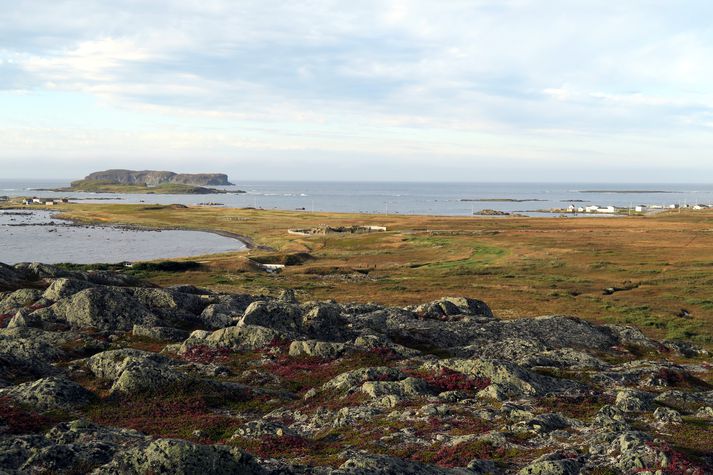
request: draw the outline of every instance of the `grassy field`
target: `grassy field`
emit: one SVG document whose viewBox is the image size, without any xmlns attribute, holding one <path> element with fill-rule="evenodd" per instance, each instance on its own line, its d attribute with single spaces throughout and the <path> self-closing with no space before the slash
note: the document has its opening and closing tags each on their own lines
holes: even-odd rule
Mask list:
<svg viewBox="0 0 713 475">
<path fill-rule="evenodd" d="M 599 322 L 634 324 L 655 337 L 687 339 L 713 348 L 713 213 L 704 211 L 662 214 L 654 217 L 586 218 L 478 218 L 368 215 L 196 207 L 185 209 L 168 206 L 71 204 L 60 208 L 72 219 L 88 222 L 133 224 L 153 227 L 213 230 L 249 236 L 256 245 L 272 249 L 194 258 L 202 264 L 198 269 L 181 272 L 140 271 L 144 277 L 162 285 L 188 282 L 203 286 L 234 291 L 275 293 L 286 286 L 297 290 L 300 299 L 334 299 L 340 301 L 373 301 L 392 304 L 411 304 L 448 295 L 465 295 L 485 300 L 502 319 L 549 314 L 573 314 Z M 365 234 L 299 236 L 287 234 L 287 229 L 323 226 L 386 225 L 389 231 Z M 271 275 L 257 269 L 246 257 L 266 262 L 292 262 L 282 273 Z"/>
</svg>

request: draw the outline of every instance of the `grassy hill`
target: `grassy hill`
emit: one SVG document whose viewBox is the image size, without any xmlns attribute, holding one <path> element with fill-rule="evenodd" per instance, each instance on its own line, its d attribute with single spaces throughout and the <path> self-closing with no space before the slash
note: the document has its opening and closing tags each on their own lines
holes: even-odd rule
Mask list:
<svg viewBox="0 0 713 475">
<path fill-rule="evenodd" d="M 171 183 L 167 183 L 156 186 L 150 187 L 143 184 L 118 184 L 110 181 L 92 180 L 78 180 L 71 183 L 71 187 L 59 189 L 55 191 L 72 192 L 117 193 L 136 194 L 216 194 L 227 193 L 223 190 L 191 185 Z"/>
</svg>

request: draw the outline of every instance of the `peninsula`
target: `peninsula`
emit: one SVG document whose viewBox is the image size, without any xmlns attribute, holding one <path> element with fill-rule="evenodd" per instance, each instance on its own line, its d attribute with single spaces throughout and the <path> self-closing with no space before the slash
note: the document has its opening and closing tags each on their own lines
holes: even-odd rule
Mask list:
<svg viewBox="0 0 713 475">
<path fill-rule="evenodd" d="M 226 193 L 225 190 L 206 187 L 210 186 L 232 186 L 226 174 L 214 173 L 188 174 L 181 174 L 169 171 L 163 171 L 147 170 L 139 171 L 119 169 L 113 169 L 91 173 L 82 180 L 73 181 L 69 187 L 52 190 L 53 191 L 64 191 L 106 193 L 177 194 L 211 194 Z"/>
</svg>

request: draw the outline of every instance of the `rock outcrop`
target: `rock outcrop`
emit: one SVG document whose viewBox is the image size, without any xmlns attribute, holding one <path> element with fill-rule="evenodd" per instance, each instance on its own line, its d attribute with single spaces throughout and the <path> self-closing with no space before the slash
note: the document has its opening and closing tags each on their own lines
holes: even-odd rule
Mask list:
<svg viewBox="0 0 713 475">
<path fill-rule="evenodd" d="M 85 177 L 85 180 L 99 181 L 120 184 L 156 186 L 167 183 L 171 183 L 201 186 L 228 186 L 232 185 L 225 174 L 213 173 L 189 174 L 179 174 L 168 171 L 162 171 L 146 170 L 140 171 L 117 169 L 102 171 L 92 173 Z"/>
<path fill-rule="evenodd" d="M 483 301 L 462 297 L 448 297 L 409 307 L 333 302 L 300 302 L 291 290 L 276 296 L 219 293 L 187 285 L 161 289 L 119 273 L 73 271 L 40 264 L 0 267 L 0 369 L 0 473 L 357 474 L 444 474 L 713 473 L 710 433 L 713 420 L 712 365 L 707 351 L 685 342 L 657 342 L 632 327 L 596 325 L 572 315 L 500 320 Z"/>
</svg>

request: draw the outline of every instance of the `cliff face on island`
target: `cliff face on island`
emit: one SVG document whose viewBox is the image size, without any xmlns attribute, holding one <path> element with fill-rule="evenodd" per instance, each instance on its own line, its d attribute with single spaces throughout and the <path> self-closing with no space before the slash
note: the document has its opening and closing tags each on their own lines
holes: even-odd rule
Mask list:
<svg viewBox="0 0 713 475">
<path fill-rule="evenodd" d="M 102 171 L 91 173 L 84 180 L 108 182 L 119 184 L 156 186 L 169 183 L 199 186 L 211 185 L 216 186 L 229 186 L 233 184 L 229 182 L 226 174 L 214 173 L 188 174 L 180 174 L 169 171 L 164 171 L 146 170 L 140 171 L 117 169 Z"/>
</svg>

